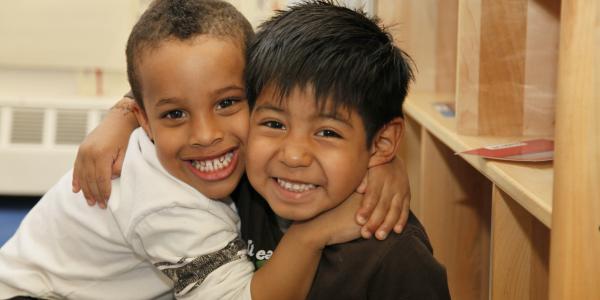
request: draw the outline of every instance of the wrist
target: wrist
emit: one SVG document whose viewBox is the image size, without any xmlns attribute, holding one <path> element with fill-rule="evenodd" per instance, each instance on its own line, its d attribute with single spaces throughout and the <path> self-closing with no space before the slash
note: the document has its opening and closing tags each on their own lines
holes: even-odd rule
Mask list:
<svg viewBox="0 0 600 300">
<path fill-rule="evenodd" d="M 119 101 L 112 107 L 107 115 L 107 118 L 111 118 L 122 124 L 128 126 L 132 130 L 139 127 L 139 123 L 135 115 L 134 110 L 136 107 L 135 99 L 124 97 Z"/>
<path fill-rule="evenodd" d="M 331 236 L 327 230 L 320 229 L 315 226 L 314 222 L 308 221 L 302 222 L 294 222 L 289 228 L 284 237 L 287 237 L 291 239 L 299 242 L 302 247 L 307 247 L 316 251 L 321 251 L 328 243 L 331 238 Z"/>
</svg>

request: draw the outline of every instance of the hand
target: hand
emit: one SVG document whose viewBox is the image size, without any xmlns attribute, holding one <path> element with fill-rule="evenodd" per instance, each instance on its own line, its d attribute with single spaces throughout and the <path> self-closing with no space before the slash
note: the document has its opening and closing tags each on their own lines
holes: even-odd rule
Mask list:
<svg viewBox="0 0 600 300">
<path fill-rule="evenodd" d="M 354 216 L 360 204 L 363 197 L 361 194 L 353 193 L 349 198 L 336 207 L 319 215 L 311 220 L 305 222 L 315 226 L 317 232 L 325 234 L 324 245 L 329 245 L 343 243 L 359 238 L 362 235 L 360 234 L 361 226 L 356 223 Z"/>
<path fill-rule="evenodd" d="M 370 169 L 357 190 L 358 193 L 364 193 L 363 201 L 361 206 L 356 215 L 356 221 L 363 226 L 361 230 L 361 235 L 365 238 L 370 238 L 374 232 L 378 240 L 384 240 L 392 229 L 397 233 L 401 233 L 408 219 L 410 207 L 410 189 L 407 172 L 403 160 L 397 157 L 390 162 Z"/>
<path fill-rule="evenodd" d="M 105 118 L 84 140 L 80 145 L 74 165 L 72 184 L 72 188 L 73 192 L 83 191 L 83 193 L 88 205 L 92 206 L 97 203 L 99 207 L 106 208 L 107 202 L 111 192 L 111 178 L 120 176 L 124 157 L 130 134 L 135 128 L 139 126 L 132 110 L 133 100 L 128 98 L 122 98 L 109 112 Z"/>
</svg>

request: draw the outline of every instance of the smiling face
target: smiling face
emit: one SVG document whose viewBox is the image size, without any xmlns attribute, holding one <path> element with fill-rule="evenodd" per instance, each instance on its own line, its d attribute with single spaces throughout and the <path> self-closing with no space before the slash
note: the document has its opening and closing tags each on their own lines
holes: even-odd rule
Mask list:
<svg viewBox="0 0 600 300">
<path fill-rule="evenodd" d="M 303 90 L 296 88 L 281 102 L 272 87 L 266 87 L 258 97 L 251 117 L 248 150 L 247 175 L 254 188 L 265 198 L 277 215 L 290 220 L 306 220 L 334 207 L 349 197 L 361 181 L 368 167 L 370 155 L 366 142 L 366 135 L 362 120 L 357 113 L 340 108 L 335 113 L 332 109 L 319 110 L 311 87 Z"/>
<path fill-rule="evenodd" d="M 242 50 L 238 45 L 231 41 L 207 35 L 201 35 L 191 40 L 181 41 L 173 39 L 164 42 L 156 48 L 144 51 L 139 67 L 141 89 L 145 108 L 143 112 L 138 112 L 138 119 L 148 135 L 154 142 L 159 160 L 163 166 L 170 174 L 193 187 L 208 197 L 216 199 L 223 198 L 230 194 L 238 183 L 244 171 L 245 146 L 247 136 L 249 111 L 244 91 L 243 72 L 245 63 Z"/>
</svg>

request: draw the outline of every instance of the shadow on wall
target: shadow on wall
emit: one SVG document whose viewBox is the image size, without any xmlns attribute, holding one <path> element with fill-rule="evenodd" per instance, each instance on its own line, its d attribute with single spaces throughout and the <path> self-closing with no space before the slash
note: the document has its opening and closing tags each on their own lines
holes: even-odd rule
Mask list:
<svg viewBox="0 0 600 300">
<path fill-rule="evenodd" d="M 22 220 L 28 212 L 37 202 L 42 197 L 38 196 L 0 196 L 0 246 L 4 244 L 14 233 L 17 229 Z"/>
</svg>

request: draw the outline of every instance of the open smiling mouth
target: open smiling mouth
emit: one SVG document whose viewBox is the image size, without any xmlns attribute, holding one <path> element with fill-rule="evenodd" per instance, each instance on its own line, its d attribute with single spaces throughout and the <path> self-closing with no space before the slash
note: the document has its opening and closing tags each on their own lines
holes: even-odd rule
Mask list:
<svg viewBox="0 0 600 300">
<path fill-rule="evenodd" d="M 188 165 L 194 174 L 204 180 L 212 181 L 216 181 L 224 179 L 230 176 L 235 170 L 238 160 L 238 148 L 228 151 L 219 156 L 208 159 L 188 160 Z"/>
<path fill-rule="evenodd" d="M 280 178 L 273 178 L 280 187 L 285 190 L 289 192 L 296 193 L 302 193 L 314 190 L 315 189 L 320 186 L 317 185 L 291 181 Z"/>
<path fill-rule="evenodd" d="M 218 171 L 227 168 L 231 163 L 234 157 L 234 150 L 232 150 L 217 158 L 199 161 L 200 160 L 194 160 L 191 162 L 193 167 L 202 172 L 209 172 Z"/>
</svg>

